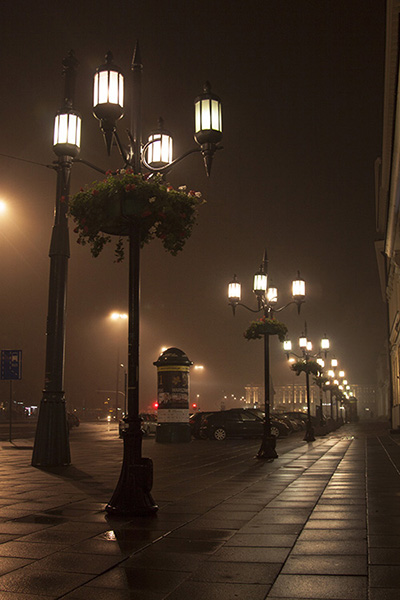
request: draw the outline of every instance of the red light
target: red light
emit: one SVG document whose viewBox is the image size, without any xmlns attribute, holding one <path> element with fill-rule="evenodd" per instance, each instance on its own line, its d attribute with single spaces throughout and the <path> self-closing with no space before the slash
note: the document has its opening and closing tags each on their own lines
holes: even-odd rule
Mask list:
<svg viewBox="0 0 400 600">
<path fill-rule="evenodd" d="M 193 403 L 192 406 L 193 409 L 196 409 L 197 408 L 197 404 L 195 403 Z"/>
<path fill-rule="evenodd" d="M 156 401 L 154 402 L 153 403 L 153 407 L 154 409 L 158 409 L 159 405 L 157 401 Z"/>
</svg>

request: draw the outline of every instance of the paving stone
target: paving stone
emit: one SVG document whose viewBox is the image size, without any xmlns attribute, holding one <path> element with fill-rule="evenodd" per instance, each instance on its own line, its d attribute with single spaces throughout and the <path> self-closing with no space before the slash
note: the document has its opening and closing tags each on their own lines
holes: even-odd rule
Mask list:
<svg viewBox="0 0 400 600">
<path fill-rule="evenodd" d="M 369 569 L 369 573 L 370 583 L 371 588 L 379 587 L 384 588 L 396 588 L 400 590 L 400 570 L 400 566 L 394 565 L 395 566 L 389 565 L 370 565 Z"/>
<path fill-rule="evenodd" d="M 179 586 L 168 596 L 168 600 L 195 600 L 231 600 L 235 598 L 242 600 L 264 600 L 270 588 L 270 585 L 260 584 L 238 584 L 220 583 L 192 582 L 185 582 Z"/>
<path fill-rule="evenodd" d="M 251 584 L 256 582 L 260 584 L 272 584 L 280 571 L 281 565 L 279 564 L 242 563 L 218 562 L 210 562 L 208 561 L 204 563 L 191 575 L 190 580 L 196 581 L 224 583 L 246 583 Z"/>
<path fill-rule="evenodd" d="M 292 555 L 343 555 L 347 556 L 356 555 L 361 555 L 365 556 L 367 551 L 367 546 L 366 541 L 358 540 L 353 540 L 345 541 L 341 540 L 337 541 L 328 541 L 298 541 L 295 545 L 292 551 Z"/>
<path fill-rule="evenodd" d="M 121 588 L 139 592 L 143 591 L 148 592 L 154 592 L 167 594 L 177 587 L 183 581 L 187 578 L 187 572 L 171 571 L 160 571 L 149 568 L 137 568 L 117 567 L 91 580 L 86 587 L 94 589 L 97 587 L 105 587 L 110 588 L 110 594 L 112 598 L 111 590 L 115 588 Z"/>
<path fill-rule="evenodd" d="M 303 556 L 292 554 L 284 564 L 282 571 L 283 574 L 304 574 L 309 575 L 313 574 L 342 575 L 367 575 L 367 567 L 364 555 L 358 556 L 334 555 L 313 555 Z"/>
<path fill-rule="evenodd" d="M 50 596 L 58 597 L 87 582 L 92 576 L 73 573 L 60 573 L 56 572 L 40 571 L 37 568 L 29 569 L 29 564 L 28 567 L 0 576 L 0 590 L 28 594 L 43 594 L 43 589 Z"/>
<path fill-rule="evenodd" d="M 335 600 L 365 600 L 367 592 L 367 577 L 343 576 L 298 575 L 281 575 L 278 577 L 271 590 L 270 597 L 283 598 L 289 597 L 293 600 L 300 598 Z"/>
</svg>

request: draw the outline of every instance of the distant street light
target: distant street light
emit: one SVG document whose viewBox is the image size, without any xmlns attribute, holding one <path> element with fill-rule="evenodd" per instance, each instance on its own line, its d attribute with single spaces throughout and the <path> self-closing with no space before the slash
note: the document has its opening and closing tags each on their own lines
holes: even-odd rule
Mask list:
<svg viewBox="0 0 400 600">
<path fill-rule="evenodd" d="M 305 281 L 299 277 L 292 282 L 292 301 L 277 309 L 278 291 L 276 287 L 268 284 L 268 267 L 267 252 L 265 250 L 262 262 L 260 268 L 254 276 L 253 291 L 257 299 L 258 308 L 255 310 L 241 303 L 241 285 L 238 281 L 235 275 L 228 287 L 228 298 L 234 314 L 237 306 L 241 306 L 254 313 L 263 312 L 265 318 L 272 319 L 275 313 L 281 311 L 291 304 L 296 303 L 298 308 L 298 313 L 300 313 L 301 305 L 305 300 Z M 257 458 L 262 459 L 273 459 L 278 457 L 276 450 L 276 438 L 271 433 L 270 402 L 270 376 L 269 333 L 263 333 L 264 345 L 264 426 L 261 446 L 257 454 Z"/>
<path fill-rule="evenodd" d="M 64 103 L 55 120 L 53 148 L 59 159 L 55 168 L 57 172 L 56 216 L 50 253 L 51 257 L 46 362 L 46 384 L 40 410 L 32 462 L 34 466 L 55 466 L 69 463 L 70 459 L 63 387 L 64 368 L 65 312 L 67 269 L 69 250 L 67 216 L 71 167 L 73 162 L 81 162 L 104 174 L 103 170 L 77 157 L 80 149 L 81 117 L 73 108 L 73 96 L 77 61 L 72 52 L 63 62 L 65 80 Z M 142 144 L 141 89 L 142 66 L 138 44 L 136 46 L 132 63 L 132 131 L 128 131 L 128 146 L 124 147 L 117 132 L 116 123 L 124 115 L 124 75 L 114 63 L 111 51 L 106 54 L 106 62 L 95 71 L 93 86 L 93 114 L 99 121 L 108 154 L 115 142 L 123 161 L 123 168 L 130 168 L 135 175 L 145 172 L 149 176 L 166 173 L 176 164 L 194 152 L 203 156 L 206 173 L 210 174 L 213 157 L 222 138 L 222 105 L 219 97 L 212 93 L 207 81 L 202 92 L 194 101 L 194 136 L 197 146 L 175 159 L 172 158 L 172 139 L 160 120 L 158 129 L 150 135 L 147 143 Z M 124 451 L 122 468 L 119 481 L 106 510 L 113 514 L 153 514 L 158 508 L 151 496 L 152 460 L 141 457 L 142 443 L 141 420 L 139 416 L 139 324 L 140 250 L 141 240 L 140 219 L 127 216 L 129 248 L 128 382 L 128 413 L 126 417 L 127 427 L 123 435 Z"/>
<path fill-rule="evenodd" d="M 334 357 L 331 361 L 331 368 L 328 372 L 329 379 L 325 382 L 326 389 L 330 391 L 331 409 L 331 419 L 335 419 L 338 424 L 339 421 L 339 404 L 342 399 L 346 398 L 347 389 L 349 388 L 347 379 L 345 379 L 345 371 L 343 370 L 336 371 L 338 364 L 338 360 Z M 335 407 L 336 417 L 334 417 L 333 408 L 333 397 L 335 397 Z"/>
<path fill-rule="evenodd" d="M 289 361 L 290 355 L 294 355 L 300 360 L 298 364 L 295 363 L 291 368 L 299 373 L 304 370 L 306 377 L 307 416 L 306 431 L 304 441 L 311 442 L 315 441 L 314 430 L 311 419 L 311 410 L 310 389 L 309 376 L 311 371 L 317 377 L 322 377 L 324 367 L 325 363 L 321 356 L 323 354 L 326 360 L 330 345 L 329 339 L 324 335 L 320 343 L 320 349 L 317 353 L 312 353 L 312 343 L 307 337 L 307 325 L 305 322 L 305 329 L 299 339 L 299 347 L 302 352 L 301 356 L 297 354 L 292 350 L 292 345 L 290 340 L 285 340 L 283 347 Z M 322 385 L 320 391 L 320 424 L 323 424 Z M 312 364 L 310 359 L 314 359 Z"/>
<path fill-rule="evenodd" d="M 122 313 L 114 312 L 112 314 L 111 312 L 110 318 L 113 320 L 124 320 L 128 319 L 128 315 L 126 313 Z"/>
</svg>

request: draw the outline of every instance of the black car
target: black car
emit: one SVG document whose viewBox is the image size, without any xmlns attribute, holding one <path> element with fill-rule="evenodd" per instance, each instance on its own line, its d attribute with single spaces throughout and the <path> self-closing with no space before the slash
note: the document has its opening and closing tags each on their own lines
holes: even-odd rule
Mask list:
<svg viewBox="0 0 400 600">
<path fill-rule="evenodd" d="M 203 417 L 200 427 L 200 437 L 221 441 L 229 437 L 261 437 L 264 430 L 264 423 L 263 418 L 257 415 L 253 410 L 247 409 L 232 409 L 228 410 L 210 413 Z M 277 437 L 281 436 L 281 432 L 286 428 L 286 434 L 289 432 L 286 426 L 271 419 L 271 433 Z"/>
<path fill-rule="evenodd" d="M 270 414 L 271 428 L 271 432 L 276 438 L 285 436 L 289 435 L 292 431 L 290 424 L 286 420 L 281 418 L 281 415 L 274 414 Z M 257 416 L 263 420 L 265 415 L 264 411 L 260 409 L 245 409 L 255 413 Z"/>
<path fill-rule="evenodd" d="M 212 411 L 204 412 L 206 411 L 198 411 L 200 412 L 193 413 L 189 418 L 189 422 L 191 433 L 191 434 L 195 439 L 199 439 L 202 437 L 200 433 L 200 429 L 203 418 L 207 415 Z"/>
</svg>

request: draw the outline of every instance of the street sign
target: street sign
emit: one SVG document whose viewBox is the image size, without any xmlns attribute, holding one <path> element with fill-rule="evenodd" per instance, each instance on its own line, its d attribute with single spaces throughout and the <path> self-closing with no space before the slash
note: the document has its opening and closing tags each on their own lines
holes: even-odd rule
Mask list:
<svg viewBox="0 0 400 600">
<path fill-rule="evenodd" d="M 22 350 L 1 350 L 1 380 L 20 380 L 22 377 Z"/>
</svg>

